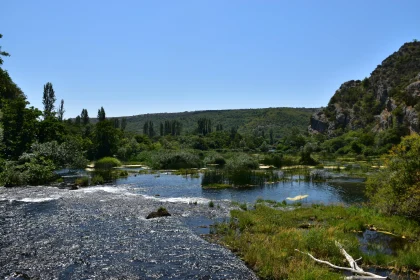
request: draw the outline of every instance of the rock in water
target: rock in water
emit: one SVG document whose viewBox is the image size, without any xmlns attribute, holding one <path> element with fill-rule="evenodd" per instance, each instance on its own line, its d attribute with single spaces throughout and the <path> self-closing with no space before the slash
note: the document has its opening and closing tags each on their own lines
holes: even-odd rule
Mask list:
<svg viewBox="0 0 420 280">
<path fill-rule="evenodd" d="M 13 272 L 11 275 L 5 278 L 7 280 L 30 280 L 30 277 L 26 274 L 19 272 Z"/>
<path fill-rule="evenodd" d="M 166 209 L 167 208 L 160 207 L 156 212 L 152 212 L 145 218 L 148 219 L 160 217 L 172 216 L 171 215 Z"/>
</svg>

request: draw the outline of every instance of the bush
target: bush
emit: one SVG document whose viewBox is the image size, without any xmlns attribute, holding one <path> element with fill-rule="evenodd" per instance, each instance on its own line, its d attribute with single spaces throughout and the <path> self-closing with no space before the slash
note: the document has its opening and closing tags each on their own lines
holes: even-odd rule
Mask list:
<svg viewBox="0 0 420 280">
<path fill-rule="evenodd" d="M 33 156 L 21 158 L 20 159 L 21 162 L 10 161 L 6 161 L 3 172 L 0 175 L 0 183 L 7 187 L 10 187 L 26 185 L 36 185 L 45 184 L 50 182 L 54 180 L 56 176 L 53 172 L 55 169 L 55 167 L 51 160 L 45 160 L 42 158 L 37 158 Z"/>
<path fill-rule="evenodd" d="M 91 180 L 91 185 L 100 185 L 104 184 L 104 180 L 102 176 L 100 175 L 95 175 Z"/>
<path fill-rule="evenodd" d="M 83 177 L 81 177 L 75 180 L 75 184 L 82 187 L 85 187 L 89 185 L 89 177 L 85 176 Z"/>
<path fill-rule="evenodd" d="M 403 138 L 400 144 L 392 148 L 389 154 L 385 159 L 385 164 L 386 168 L 372 177 L 368 178 L 367 185 L 367 194 L 371 199 L 374 206 L 382 212 L 394 215 L 394 214 L 406 216 L 414 219 L 420 221 L 420 139 L 420 135 L 413 135 Z"/>
<path fill-rule="evenodd" d="M 111 157 L 105 157 L 95 162 L 95 168 L 100 169 L 110 169 L 114 167 L 117 167 L 122 165 L 120 161 L 118 159 Z"/>
<path fill-rule="evenodd" d="M 155 169 L 170 169 L 193 168 L 197 168 L 201 166 L 201 162 L 199 156 L 193 152 L 187 151 L 170 151 L 166 150 L 158 153 L 152 156 L 152 167 Z"/>
<path fill-rule="evenodd" d="M 244 170 L 251 169 L 258 169 L 259 167 L 258 161 L 253 157 L 247 154 L 243 153 L 238 153 L 240 154 L 235 154 L 233 157 L 228 160 L 226 164 L 226 168 L 230 170 L 237 170 L 246 169 Z"/>
</svg>

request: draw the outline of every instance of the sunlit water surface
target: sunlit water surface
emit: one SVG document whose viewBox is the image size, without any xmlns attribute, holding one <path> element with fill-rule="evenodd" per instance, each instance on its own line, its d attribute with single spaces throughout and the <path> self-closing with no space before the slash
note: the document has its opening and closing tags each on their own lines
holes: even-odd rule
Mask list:
<svg viewBox="0 0 420 280">
<path fill-rule="evenodd" d="M 281 201 L 297 195 L 309 195 L 302 203 L 350 203 L 364 201 L 363 191 L 364 187 L 361 182 L 338 181 L 334 183 L 313 184 L 308 182 L 289 182 L 243 189 L 202 189 L 200 185 L 201 178 L 188 178 L 163 173 L 133 176 L 117 180 L 115 184 L 80 189 L 75 191 L 43 186 L 6 189 L 0 187 L 0 278 L 5 278 L 17 271 L 23 272 L 34 279 L 256 279 L 254 273 L 246 267 L 244 263 L 228 250 L 218 245 L 209 243 L 199 236 L 203 233 L 207 233 L 210 224 L 227 218 L 232 207 L 231 201 L 246 202 L 252 205 L 257 198 L 277 200 Z M 160 206 L 166 207 L 173 216 L 170 217 L 146 220 L 145 217 Z M 209 201 L 214 201 L 215 207 L 208 207 Z"/>
</svg>

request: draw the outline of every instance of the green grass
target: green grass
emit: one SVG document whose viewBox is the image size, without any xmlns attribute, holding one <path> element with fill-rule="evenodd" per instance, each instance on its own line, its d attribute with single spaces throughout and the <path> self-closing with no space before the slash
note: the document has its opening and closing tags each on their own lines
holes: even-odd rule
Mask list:
<svg viewBox="0 0 420 280">
<path fill-rule="evenodd" d="M 413 269 L 420 269 L 420 242 L 416 239 L 420 232 L 420 226 L 414 222 L 405 219 L 401 217 L 386 217 L 369 208 L 334 206 L 313 205 L 313 207 L 303 207 L 290 211 L 275 209 L 265 204 L 274 205 L 274 201 L 258 200 L 255 206 L 255 210 L 232 210 L 230 222 L 218 225 L 217 231 L 222 237 L 221 241 L 233 251 L 238 253 L 251 268 L 255 270 L 262 279 L 338 279 L 343 277 L 340 272 L 334 271 L 323 265 L 316 263 L 307 256 L 293 250 L 298 249 L 304 252 L 309 252 L 317 258 L 329 261 L 340 266 L 349 266 L 335 245 L 335 241 L 339 241 L 353 258 L 363 257 L 361 266 L 377 265 L 385 267 L 393 265 L 396 270 Z M 404 250 L 398 252 L 394 255 L 376 254 L 365 254 L 361 252 L 357 232 L 362 231 L 372 224 L 377 228 L 412 240 Z M 311 224 L 309 229 L 299 228 L 303 224 Z"/>
<path fill-rule="evenodd" d="M 95 162 L 95 165 L 94 165 L 96 169 L 110 169 L 114 167 L 117 167 L 122 165 L 120 161 L 118 159 L 111 157 L 105 157 Z"/>
</svg>

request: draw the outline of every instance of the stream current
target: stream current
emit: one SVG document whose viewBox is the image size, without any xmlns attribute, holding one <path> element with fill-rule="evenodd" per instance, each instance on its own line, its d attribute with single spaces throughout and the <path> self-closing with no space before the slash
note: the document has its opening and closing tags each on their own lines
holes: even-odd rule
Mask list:
<svg viewBox="0 0 420 280">
<path fill-rule="evenodd" d="M 201 190 L 200 179 L 186 179 L 180 176 L 168 175 L 140 175 L 118 180 L 115 184 L 71 190 L 45 186 L 13 188 L 0 188 L 0 279 L 12 279 L 11 275 L 17 272 L 25 273 L 32 279 L 258 279 L 255 275 L 241 260 L 228 250 L 218 245 L 206 242 L 199 234 L 209 232 L 208 226 L 216 221 L 227 219 L 232 208 L 231 200 L 238 200 L 244 202 L 254 202 L 259 193 L 264 198 L 273 197 L 272 193 L 281 192 L 289 187 L 284 185 L 258 188 L 243 192 L 222 190 Z M 146 215 L 163 205 L 173 216 L 147 220 Z M 343 202 L 340 195 L 328 194 L 328 188 L 323 187 L 318 190 L 327 198 L 326 203 Z M 288 194 L 310 192 L 311 186 L 297 184 Z M 209 208 L 209 200 L 214 200 L 215 207 Z M 317 191 L 312 190 L 313 197 Z M 303 187 L 309 190 L 298 190 Z"/>
</svg>

